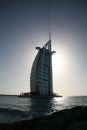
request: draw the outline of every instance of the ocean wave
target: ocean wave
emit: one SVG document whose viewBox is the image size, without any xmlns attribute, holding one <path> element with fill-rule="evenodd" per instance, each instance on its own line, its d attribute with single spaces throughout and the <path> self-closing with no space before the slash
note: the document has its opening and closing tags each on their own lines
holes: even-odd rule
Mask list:
<svg viewBox="0 0 87 130">
<path fill-rule="evenodd" d="M 14 109 L 8 108 L 0 108 L 0 114 L 8 115 L 17 116 L 24 117 L 28 115 L 26 114 L 30 114 L 28 112 Z"/>
</svg>

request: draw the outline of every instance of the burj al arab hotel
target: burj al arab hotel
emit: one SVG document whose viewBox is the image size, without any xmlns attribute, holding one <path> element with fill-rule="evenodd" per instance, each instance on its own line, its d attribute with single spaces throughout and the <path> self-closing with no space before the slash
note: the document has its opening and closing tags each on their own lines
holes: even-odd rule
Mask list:
<svg viewBox="0 0 87 130">
<path fill-rule="evenodd" d="M 37 47 L 35 48 L 39 51 L 38 52 L 34 60 L 31 71 L 30 80 L 30 91 L 31 95 L 38 95 L 45 96 L 49 96 L 53 95 L 53 85 L 52 70 L 52 54 L 56 52 L 55 51 L 51 51 L 51 42 L 50 33 L 49 36 L 49 41 L 41 48 L 42 47 Z"/>
</svg>

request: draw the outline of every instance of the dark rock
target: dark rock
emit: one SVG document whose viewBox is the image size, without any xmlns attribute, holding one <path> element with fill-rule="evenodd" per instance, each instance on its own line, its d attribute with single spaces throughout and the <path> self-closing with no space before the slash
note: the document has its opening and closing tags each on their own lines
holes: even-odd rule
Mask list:
<svg viewBox="0 0 87 130">
<path fill-rule="evenodd" d="M 67 130 L 87 130 L 87 120 L 79 122 L 78 122 L 70 126 Z"/>
<path fill-rule="evenodd" d="M 62 110 L 58 112 L 56 112 L 49 116 L 44 116 L 40 118 L 36 118 L 32 120 L 29 120 L 21 121 L 9 124 L 5 123 L 6 124 L 0 124 L 0 129 L 3 130 L 9 130 L 7 129 L 12 130 L 49 130 L 47 129 L 54 130 L 87 130 L 87 106 L 83 107 L 75 107 L 71 109 L 68 109 Z"/>
</svg>

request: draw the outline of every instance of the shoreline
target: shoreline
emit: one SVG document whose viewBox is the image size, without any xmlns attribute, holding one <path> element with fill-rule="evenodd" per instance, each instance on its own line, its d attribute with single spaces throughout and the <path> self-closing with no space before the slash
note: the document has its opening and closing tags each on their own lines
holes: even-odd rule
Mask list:
<svg viewBox="0 0 87 130">
<path fill-rule="evenodd" d="M 60 95 L 56 95 L 48 96 L 44 96 L 32 95 L 27 95 L 29 96 L 25 95 L 18 95 L 18 97 L 31 98 L 48 98 L 59 97 L 63 97 Z"/>
<path fill-rule="evenodd" d="M 0 124 L 0 129 L 3 130 L 51 130 L 49 129 L 54 130 L 58 130 L 56 129 L 61 130 L 83 130 L 87 129 L 87 106 L 76 106 L 78 107 L 74 107 L 70 109 L 64 109 L 60 111 L 56 112 L 53 113 L 53 114 L 46 116 L 40 117 L 30 120 L 22 120 L 17 122 L 11 123 L 6 123 Z"/>
</svg>

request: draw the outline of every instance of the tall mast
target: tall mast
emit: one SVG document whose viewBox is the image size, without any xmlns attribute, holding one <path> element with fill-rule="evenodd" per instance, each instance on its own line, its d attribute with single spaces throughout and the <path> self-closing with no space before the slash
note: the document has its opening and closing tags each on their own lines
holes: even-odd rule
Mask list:
<svg viewBox="0 0 87 130">
<path fill-rule="evenodd" d="M 49 40 L 48 43 L 49 41 L 48 47 L 48 51 L 49 49 L 51 53 L 51 35 L 49 31 Z"/>
<path fill-rule="evenodd" d="M 51 33 L 49 31 L 49 42 L 51 39 Z"/>
</svg>

